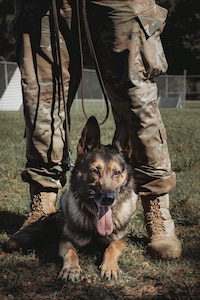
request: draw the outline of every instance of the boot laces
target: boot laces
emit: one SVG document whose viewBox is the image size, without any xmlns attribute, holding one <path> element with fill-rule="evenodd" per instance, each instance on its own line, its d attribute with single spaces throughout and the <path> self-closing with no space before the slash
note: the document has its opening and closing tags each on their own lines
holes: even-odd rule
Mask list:
<svg viewBox="0 0 200 300">
<path fill-rule="evenodd" d="M 146 222 L 150 229 L 153 234 L 160 234 L 165 233 L 164 219 L 160 210 L 159 200 L 157 199 L 153 199 L 155 200 L 150 200 L 149 207 L 149 211 L 150 212 L 146 213 Z"/>
<path fill-rule="evenodd" d="M 42 198 L 43 198 L 41 194 L 36 194 L 38 195 L 34 195 L 32 201 L 31 206 L 31 210 L 29 214 L 27 219 L 26 220 L 23 225 L 23 228 L 31 224 L 36 222 L 41 218 L 46 216 L 47 215 L 45 211 L 44 210 L 42 203 Z"/>
</svg>

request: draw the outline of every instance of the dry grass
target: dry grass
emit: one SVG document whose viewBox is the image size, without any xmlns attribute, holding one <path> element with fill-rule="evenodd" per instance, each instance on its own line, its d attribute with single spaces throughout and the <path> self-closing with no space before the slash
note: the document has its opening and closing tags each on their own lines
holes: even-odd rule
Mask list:
<svg viewBox="0 0 200 300">
<path fill-rule="evenodd" d="M 8 113 L 0 112 L 0 132 L 1 136 L 0 151 L 0 250 L 0 300 L 23 300 L 32 299 L 37 300 L 50 299 L 54 300 L 75 299 L 97 299 L 102 300 L 125 299 L 171 299 L 175 300 L 194 299 L 200 299 L 200 241 L 199 237 L 200 197 L 199 192 L 200 164 L 199 147 L 200 143 L 199 118 L 200 109 L 170 110 L 163 110 L 162 114 L 168 131 L 168 140 L 173 166 L 177 173 L 177 187 L 171 194 L 171 211 L 176 223 L 177 232 L 183 244 L 183 256 L 177 260 L 171 261 L 152 260 L 146 251 L 146 232 L 143 225 L 143 213 L 140 203 L 130 225 L 130 232 L 126 250 L 120 261 L 120 265 L 123 272 L 119 280 L 109 282 L 101 278 L 96 263 L 99 255 L 80 253 L 80 263 L 83 271 L 80 280 L 75 284 L 69 282 L 63 283 L 56 280 L 62 262 L 57 255 L 56 245 L 48 245 L 40 251 L 31 251 L 27 253 L 15 253 L 11 254 L 4 252 L 4 243 L 7 239 L 22 223 L 29 208 L 29 201 L 28 186 L 21 181 L 20 175 L 25 163 L 24 155 L 25 147 L 23 136 L 24 125 L 21 111 L 16 113 Z M 81 112 L 74 108 L 72 120 L 72 144 L 74 151 L 85 120 Z M 111 141 L 113 130 L 112 117 L 102 126 L 103 142 L 107 143 Z M 100 107 L 97 117 L 102 121 L 104 112 L 102 112 Z M 88 111 L 93 113 L 93 109 L 90 105 Z"/>
</svg>

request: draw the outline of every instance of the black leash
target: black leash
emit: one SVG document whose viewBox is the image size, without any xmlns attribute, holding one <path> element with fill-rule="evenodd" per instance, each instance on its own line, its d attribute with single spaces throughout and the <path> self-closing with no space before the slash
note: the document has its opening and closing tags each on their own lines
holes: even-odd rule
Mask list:
<svg viewBox="0 0 200 300">
<path fill-rule="evenodd" d="M 54 24 L 54 35 L 56 51 L 56 61 L 59 72 L 59 82 L 61 86 L 62 99 L 65 111 L 66 122 L 65 123 L 66 128 L 65 133 L 65 137 L 67 149 L 69 156 L 69 166 L 71 166 L 71 150 L 70 135 L 68 119 L 68 115 L 66 105 L 66 100 L 64 91 L 64 87 L 62 71 L 62 63 L 60 49 L 59 32 L 58 11 L 56 3 L 56 0 L 52 0 L 52 9 Z M 86 9 L 86 0 L 83 0 L 83 18 L 87 39 L 91 54 L 93 58 L 95 65 L 97 73 L 104 97 L 106 105 L 106 115 L 104 119 L 100 124 L 101 125 L 105 123 L 108 118 L 109 114 L 109 107 L 108 98 L 105 86 L 103 80 L 97 57 L 95 51 L 91 36 L 87 18 Z M 82 80 L 82 106 L 83 112 L 86 118 L 87 117 L 84 106 L 84 87 L 83 56 L 82 41 L 81 34 L 80 13 L 79 0 L 76 0 L 77 11 L 78 33 L 79 37 L 80 53 L 81 60 Z"/>
<path fill-rule="evenodd" d="M 62 62 L 60 50 L 59 30 L 58 13 L 57 5 L 56 4 L 56 0 L 52 0 L 52 9 L 54 24 L 54 36 L 56 52 L 56 62 L 58 69 L 58 83 L 60 84 L 61 90 L 61 99 L 63 102 L 64 109 L 65 115 L 65 139 L 68 156 L 68 161 L 67 163 L 69 170 L 72 165 L 71 152 L 70 132 L 69 128 L 68 115 L 66 104 L 67 99 L 64 90 L 64 86 L 62 68 Z"/>
<path fill-rule="evenodd" d="M 77 22 L 78 32 L 79 48 L 80 54 L 81 72 L 81 98 L 82 108 L 85 118 L 88 119 L 85 109 L 84 104 L 84 71 L 83 54 L 82 43 L 81 30 L 81 26 L 80 13 L 79 0 L 76 0 L 76 6 Z"/>
<path fill-rule="evenodd" d="M 95 51 L 91 35 L 87 17 L 86 6 L 86 0 L 82 0 L 83 6 L 82 5 L 83 11 L 83 18 L 85 29 L 87 39 L 91 54 L 93 58 L 95 64 L 96 70 L 99 80 L 104 97 L 104 98 L 106 105 L 106 115 L 104 119 L 100 124 L 101 125 L 105 123 L 108 118 L 109 114 L 109 107 L 108 98 L 102 75 L 101 72 L 98 61 Z M 79 4 L 79 0 L 76 0 L 77 4 L 77 7 Z"/>
</svg>

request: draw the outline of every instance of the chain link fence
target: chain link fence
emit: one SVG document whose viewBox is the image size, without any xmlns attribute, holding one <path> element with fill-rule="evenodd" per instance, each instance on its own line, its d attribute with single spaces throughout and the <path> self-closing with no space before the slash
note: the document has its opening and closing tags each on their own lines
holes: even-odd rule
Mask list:
<svg viewBox="0 0 200 300">
<path fill-rule="evenodd" d="M 158 92 L 159 98 L 167 99 L 182 97 L 181 98 L 182 107 L 184 105 L 185 100 L 189 100 L 193 101 L 198 100 L 200 101 L 200 75 L 194 75 L 196 76 L 187 75 L 185 71 L 183 75 L 166 75 L 155 78 L 158 86 Z M 76 95 L 76 99 L 81 99 L 83 94 L 84 99 L 103 99 L 103 97 L 99 82 L 95 71 L 86 69 L 83 72 L 83 82 L 80 86 L 78 90 Z M 0 57 L 2 61 L 0 61 L 0 98 L 1 98 L 11 79 L 18 64 L 11 62 L 7 62 L 1 57 Z M 170 102 L 168 99 L 169 106 L 170 106 Z M 20 79 L 19 82 L 20 85 Z"/>
</svg>

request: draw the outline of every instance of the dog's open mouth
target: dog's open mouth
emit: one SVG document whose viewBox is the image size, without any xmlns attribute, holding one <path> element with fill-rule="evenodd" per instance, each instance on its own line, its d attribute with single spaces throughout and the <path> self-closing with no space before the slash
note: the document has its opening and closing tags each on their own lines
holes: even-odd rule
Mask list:
<svg viewBox="0 0 200 300">
<path fill-rule="evenodd" d="M 99 234 L 103 236 L 107 236 L 111 234 L 113 230 L 112 213 L 111 207 L 110 206 L 98 205 L 97 206 L 97 230 Z"/>
</svg>

